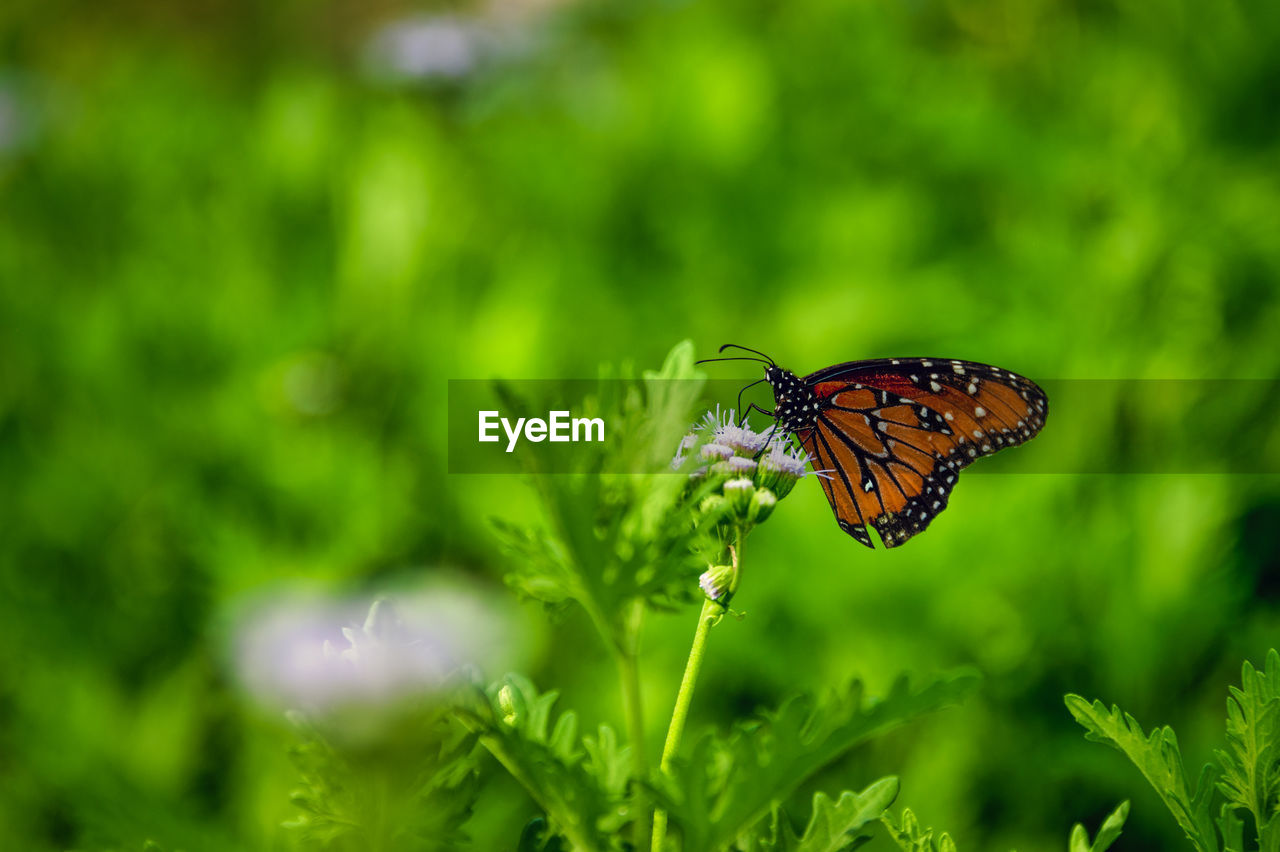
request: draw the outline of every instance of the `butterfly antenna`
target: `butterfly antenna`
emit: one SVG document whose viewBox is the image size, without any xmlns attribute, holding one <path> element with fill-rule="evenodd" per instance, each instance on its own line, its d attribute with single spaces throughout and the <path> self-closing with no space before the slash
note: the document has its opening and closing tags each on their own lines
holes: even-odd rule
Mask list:
<svg viewBox="0 0 1280 852">
<path fill-rule="evenodd" d="M 762 357 L 771 365 L 776 366 L 776 364 L 771 357 L 760 351 L 736 344 L 725 344 L 720 347 L 719 352 L 723 353 L 726 348 L 734 348 L 753 353 Z"/>
<path fill-rule="evenodd" d="M 702 359 L 695 362 L 697 364 L 712 363 L 717 362 L 730 361 L 747 360 L 759 363 L 769 364 L 772 363 L 761 358 L 747 357 L 742 357 L 733 357 L 710 359 Z"/>
</svg>

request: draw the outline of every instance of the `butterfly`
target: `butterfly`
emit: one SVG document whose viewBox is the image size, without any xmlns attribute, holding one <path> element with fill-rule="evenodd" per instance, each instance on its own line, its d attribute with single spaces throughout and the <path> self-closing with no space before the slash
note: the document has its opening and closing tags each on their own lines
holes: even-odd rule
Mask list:
<svg viewBox="0 0 1280 852">
<path fill-rule="evenodd" d="M 979 458 L 1028 441 L 1042 429 L 1048 412 L 1047 394 L 1034 382 L 1011 371 L 963 359 L 901 358 L 854 361 L 831 366 L 803 377 L 778 366 L 768 355 L 736 344 L 727 344 L 718 351 L 735 348 L 761 356 L 721 358 L 706 361 L 751 360 L 765 364 L 765 377 L 742 390 L 767 381 L 776 402 L 772 412 L 753 404 L 749 407 L 775 419 L 775 427 L 798 440 L 809 456 L 841 529 L 865 546 L 874 547 L 867 526 L 874 527 L 886 547 L 897 547 L 925 529 L 946 506 L 960 470 Z"/>
</svg>

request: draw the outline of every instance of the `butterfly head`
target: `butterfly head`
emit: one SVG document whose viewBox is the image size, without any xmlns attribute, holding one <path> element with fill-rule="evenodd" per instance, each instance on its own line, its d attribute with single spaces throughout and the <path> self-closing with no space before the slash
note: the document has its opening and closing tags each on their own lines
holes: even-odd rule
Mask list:
<svg viewBox="0 0 1280 852">
<path fill-rule="evenodd" d="M 765 377 L 773 392 L 775 403 L 773 414 L 780 428 L 789 432 L 796 432 L 810 428 L 815 424 L 818 413 L 818 399 L 808 384 L 794 373 L 774 365 L 765 366 Z"/>
</svg>

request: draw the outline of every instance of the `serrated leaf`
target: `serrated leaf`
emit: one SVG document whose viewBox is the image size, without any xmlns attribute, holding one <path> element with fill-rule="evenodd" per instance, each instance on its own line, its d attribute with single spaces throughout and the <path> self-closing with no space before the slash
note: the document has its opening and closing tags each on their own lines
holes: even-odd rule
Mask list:
<svg viewBox="0 0 1280 852">
<path fill-rule="evenodd" d="M 596 737 L 583 737 L 583 747 L 587 755 L 586 766 L 588 773 L 595 779 L 610 801 L 620 802 L 624 800 L 632 772 L 631 749 L 620 745 L 616 733 L 608 725 L 600 725 Z"/>
<path fill-rule="evenodd" d="M 772 840 L 761 842 L 758 848 L 764 852 L 842 852 L 858 846 L 869 837 L 860 831 L 869 823 L 880 818 L 896 797 L 899 790 L 898 778 L 890 776 L 877 781 L 858 793 L 846 791 L 834 802 L 821 791 L 814 796 L 810 820 L 803 835 L 798 838 L 784 814 L 776 823 L 777 827 Z"/>
<path fill-rule="evenodd" d="M 691 753 L 677 762 L 676 778 L 660 781 L 658 795 L 683 835 L 685 852 L 721 849 L 768 817 L 771 811 L 790 796 L 807 778 L 857 745 L 921 715 L 955 704 L 971 693 L 979 678 L 971 673 L 960 673 L 913 689 L 901 678 L 883 700 L 866 700 L 860 683 L 855 682 L 843 693 L 820 705 L 805 697 L 790 700 L 776 712 L 754 722 L 738 725 L 726 740 L 711 734 L 698 739 Z"/>
<path fill-rule="evenodd" d="M 923 828 L 910 808 L 904 808 L 900 819 L 895 821 L 890 813 L 882 815 L 881 821 L 891 838 L 906 852 L 956 852 L 955 844 L 945 831 L 935 840 L 932 828 Z"/>
<path fill-rule="evenodd" d="M 1153 729 L 1150 735 L 1145 734 L 1138 721 L 1115 706 L 1109 710 L 1099 701 L 1089 702 L 1077 695 L 1068 695 L 1064 700 L 1070 712 L 1085 729 L 1087 739 L 1112 745 L 1126 755 L 1150 782 L 1193 844 L 1202 852 L 1218 852 L 1218 842 L 1209 810 L 1217 775 L 1212 766 L 1205 766 L 1193 794 L 1188 788 L 1183 764 L 1175 733 L 1168 726 Z"/>
<path fill-rule="evenodd" d="M 539 693 L 530 681 L 517 675 L 511 675 L 486 692 L 477 688 L 456 710 L 457 715 L 478 737 L 480 742 L 525 789 L 548 817 L 550 831 L 564 836 L 574 850 L 598 850 L 618 848 L 617 830 L 629 817 L 624 797 L 629 779 L 629 749 L 619 747 L 613 731 L 602 725 L 596 737 L 578 741 L 576 713 L 565 712 L 553 721 L 553 709 L 559 693 Z"/>
<path fill-rule="evenodd" d="M 1280 656 L 1273 648 L 1267 656 L 1263 671 L 1259 672 L 1247 661 L 1242 666 L 1241 688 L 1230 687 L 1227 702 L 1227 749 L 1215 752 L 1222 771 L 1219 787 L 1233 807 L 1244 808 L 1253 813 L 1260 849 L 1272 850 L 1280 841 L 1274 824 L 1280 780 Z"/>
</svg>

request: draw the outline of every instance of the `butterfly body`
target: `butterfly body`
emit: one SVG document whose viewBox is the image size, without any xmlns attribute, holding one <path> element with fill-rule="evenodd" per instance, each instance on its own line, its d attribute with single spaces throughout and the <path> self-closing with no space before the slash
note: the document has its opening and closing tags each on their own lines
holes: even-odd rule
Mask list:
<svg viewBox="0 0 1280 852">
<path fill-rule="evenodd" d="M 862 544 L 873 547 L 867 526 L 874 527 L 885 545 L 894 548 L 925 529 L 946 506 L 960 470 L 979 458 L 1027 441 L 1040 431 L 1047 415 L 1047 397 L 1035 383 L 1010 371 L 977 362 L 948 359 L 905 358 L 847 362 L 802 377 L 769 362 L 764 373 L 776 400 L 772 415 L 779 429 L 794 436 L 808 452 L 841 528 Z"/>
<path fill-rule="evenodd" d="M 785 369 L 770 365 L 765 368 L 766 378 L 774 394 L 775 404 L 773 415 L 779 427 L 785 431 L 798 434 L 802 430 L 811 428 L 818 414 L 818 397 L 810 386 L 795 374 Z"/>
</svg>

